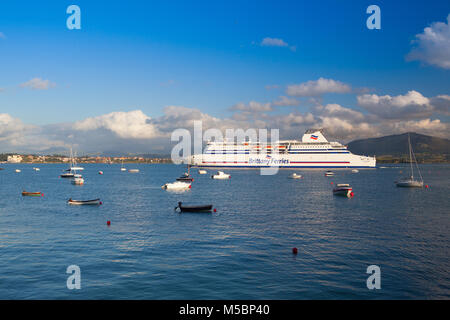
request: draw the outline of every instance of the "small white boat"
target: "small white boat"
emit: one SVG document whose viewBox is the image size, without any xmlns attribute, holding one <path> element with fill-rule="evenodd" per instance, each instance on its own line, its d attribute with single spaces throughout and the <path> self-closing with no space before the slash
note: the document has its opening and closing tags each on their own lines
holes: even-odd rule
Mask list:
<svg viewBox="0 0 450 320">
<path fill-rule="evenodd" d="M 337 184 L 335 188 L 333 190 L 333 194 L 337 196 L 352 197 L 353 197 L 352 187 L 348 184 Z"/>
<path fill-rule="evenodd" d="M 292 178 L 290 179 L 298 179 L 302 178 L 302 175 L 296 174 L 298 173 L 294 173 L 288 177 Z"/>
<path fill-rule="evenodd" d="M 131 173 L 138 173 L 139 171 L 139 169 L 129 169 L 128 172 Z"/>
<path fill-rule="evenodd" d="M 40 168 L 34 167 L 33 170 L 36 171 L 40 171 Z"/>
<path fill-rule="evenodd" d="M 330 171 L 326 171 L 325 174 L 325 176 L 334 176 L 334 172 Z"/>
<path fill-rule="evenodd" d="M 81 177 L 74 177 L 71 182 L 72 184 L 77 185 L 83 185 L 84 183 L 84 179 Z"/>
<path fill-rule="evenodd" d="M 218 171 L 216 174 L 211 176 L 212 179 L 228 179 L 232 176 L 229 174 L 227 174 L 221 171 Z"/>
<path fill-rule="evenodd" d="M 186 190 L 191 188 L 191 184 L 186 182 L 178 181 L 171 183 L 167 183 L 161 187 L 163 188 L 161 189 L 170 190 Z"/>
<path fill-rule="evenodd" d="M 123 161 L 122 159 L 121 168 L 120 170 L 123 172 L 128 170 L 124 167 L 123 166 Z"/>
<path fill-rule="evenodd" d="M 198 169 L 198 173 L 201 174 L 207 174 L 207 171 L 205 170 L 200 169 L 199 171 Z"/>
<path fill-rule="evenodd" d="M 360 171 L 357 169 L 352 169 L 351 173 L 352 172 L 353 173 L 357 173 Z"/>
<path fill-rule="evenodd" d="M 16 174 L 17 173 L 20 173 L 22 171 L 19 169 L 15 169 Z"/>
<path fill-rule="evenodd" d="M 397 186 L 397 187 L 414 188 L 422 188 L 423 186 L 423 179 L 422 177 L 414 154 L 412 148 L 409 135 L 408 133 L 408 138 L 410 162 L 410 166 L 411 176 L 395 182 Z M 415 180 L 414 177 L 414 171 L 413 166 L 412 164 L 414 158 L 415 165 L 417 169 L 420 179 L 421 180 Z"/>
</svg>

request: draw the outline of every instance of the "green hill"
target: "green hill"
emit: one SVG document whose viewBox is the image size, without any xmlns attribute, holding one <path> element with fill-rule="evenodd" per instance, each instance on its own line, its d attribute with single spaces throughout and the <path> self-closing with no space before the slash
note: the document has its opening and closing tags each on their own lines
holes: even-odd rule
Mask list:
<svg viewBox="0 0 450 320">
<path fill-rule="evenodd" d="M 393 135 L 376 138 L 363 139 L 353 141 L 348 144 L 348 148 L 353 154 L 376 155 L 379 162 L 404 162 L 408 160 L 408 133 L 397 135 Z M 435 137 L 414 133 L 409 133 L 413 149 L 419 162 L 450 162 L 450 140 L 442 138 Z"/>
</svg>

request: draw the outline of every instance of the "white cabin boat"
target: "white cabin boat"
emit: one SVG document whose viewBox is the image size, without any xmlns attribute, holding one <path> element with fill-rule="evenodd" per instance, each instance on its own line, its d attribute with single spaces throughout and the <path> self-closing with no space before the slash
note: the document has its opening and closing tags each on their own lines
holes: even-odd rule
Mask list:
<svg viewBox="0 0 450 320">
<path fill-rule="evenodd" d="M 179 191 L 183 190 L 187 190 L 191 188 L 191 184 L 187 182 L 177 181 L 172 183 L 167 183 L 161 187 L 163 188 L 161 189 L 170 190 L 175 190 Z"/>
<path fill-rule="evenodd" d="M 205 170 L 201 169 L 197 171 L 199 172 L 197 173 L 202 174 L 207 174 L 207 171 Z"/>
<path fill-rule="evenodd" d="M 218 171 L 216 174 L 211 176 L 212 179 L 228 179 L 232 176 L 229 174 L 227 174 L 222 171 Z"/>
</svg>

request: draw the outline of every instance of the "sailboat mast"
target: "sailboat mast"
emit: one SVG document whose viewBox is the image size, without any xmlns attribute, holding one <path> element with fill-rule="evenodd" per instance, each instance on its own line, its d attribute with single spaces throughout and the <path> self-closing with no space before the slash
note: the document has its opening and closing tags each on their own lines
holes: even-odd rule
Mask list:
<svg viewBox="0 0 450 320">
<path fill-rule="evenodd" d="M 412 156 L 412 150 L 410 138 L 410 134 L 408 132 L 408 136 L 409 150 L 410 164 L 411 174 L 411 178 L 415 177 L 413 175 Z"/>
</svg>

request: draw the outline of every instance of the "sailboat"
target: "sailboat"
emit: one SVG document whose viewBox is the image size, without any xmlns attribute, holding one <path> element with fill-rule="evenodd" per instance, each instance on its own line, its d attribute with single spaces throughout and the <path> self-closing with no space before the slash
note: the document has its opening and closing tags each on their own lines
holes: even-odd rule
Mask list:
<svg viewBox="0 0 450 320">
<path fill-rule="evenodd" d="M 188 172 L 185 172 L 183 175 L 176 179 L 177 181 L 192 182 L 195 180 L 190 176 L 190 165 L 188 165 Z"/>
<path fill-rule="evenodd" d="M 122 160 L 121 169 L 119 170 L 124 171 L 128 170 L 124 167 L 123 166 L 123 158 Z"/>
<path fill-rule="evenodd" d="M 410 165 L 411 175 L 409 178 L 405 178 L 401 180 L 396 182 L 397 187 L 406 187 L 411 188 L 415 187 L 422 188 L 423 186 L 423 179 L 420 172 L 414 153 L 412 149 L 410 138 L 410 136 L 408 133 L 409 154 L 409 159 Z M 420 179 L 420 181 L 414 179 L 413 159 L 414 159 L 415 165 L 417 169 Z"/>
<path fill-rule="evenodd" d="M 77 178 L 76 170 L 84 170 L 84 168 L 75 166 L 77 165 L 75 159 L 73 155 L 72 148 L 70 150 L 70 164 L 69 169 L 65 170 L 67 171 L 59 176 L 62 178 Z M 81 175 L 78 175 L 78 177 L 81 177 Z"/>
</svg>

